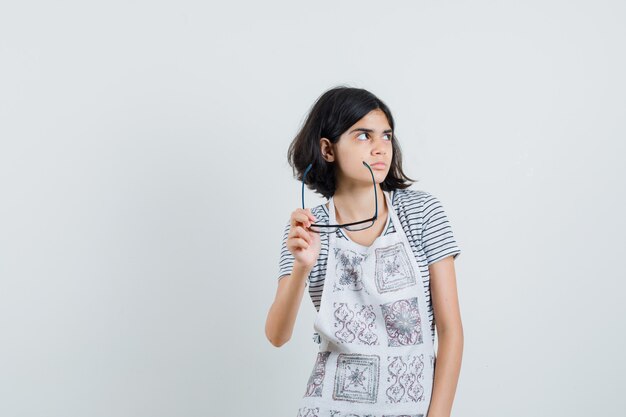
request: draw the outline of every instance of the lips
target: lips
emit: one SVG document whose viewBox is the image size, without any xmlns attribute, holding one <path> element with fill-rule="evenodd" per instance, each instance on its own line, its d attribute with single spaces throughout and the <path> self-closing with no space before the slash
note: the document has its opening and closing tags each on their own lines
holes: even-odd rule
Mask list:
<svg viewBox="0 0 626 417">
<path fill-rule="evenodd" d="M 373 168 L 385 168 L 386 166 L 387 165 L 383 162 L 377 162 L 370 165 Z"/>
</svg>

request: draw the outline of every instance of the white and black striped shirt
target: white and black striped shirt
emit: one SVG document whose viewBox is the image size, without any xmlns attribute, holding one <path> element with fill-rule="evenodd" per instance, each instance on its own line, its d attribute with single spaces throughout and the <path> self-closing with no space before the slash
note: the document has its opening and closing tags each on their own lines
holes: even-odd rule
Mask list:
<svg viewBox="0 0 626 417">
<path fill-rule="evenodd" d="M 434 317 L 430 293 L 430 276 L 428 266 L 437 261 L 452 255 L 456 259 L 461 252 L 454 238 L 451 225 L 439 200 L 434 196 L 426 191 L 406 189 L 398 189 L 392 191 L 390 195 L 392 203 L 409 241 L 421 272 L 427 300 L 431 336 L 434 342 L 435 332 Z M 329 238 L 327 234 L 321 234 L 321 249 L 317 262 L 310 273 L 308 279 L 309 294 L 318 313 L 323 289 L 327 263 Z M 286 242 L 290 228 L 290 221 L 288 221 L 284 231 L 279 264 L 279 279 L 291 273 L 294 261 L 293 256 L 286 246 Z M 328 222 L 329 215 L 328 210 L 323 203 L 311 209 L 318 223 Z M 383 234 L 396 233 L 395 229 L 391 221 Z M 347 239 L 341 230 L 336 237 Z"/>
</svg>

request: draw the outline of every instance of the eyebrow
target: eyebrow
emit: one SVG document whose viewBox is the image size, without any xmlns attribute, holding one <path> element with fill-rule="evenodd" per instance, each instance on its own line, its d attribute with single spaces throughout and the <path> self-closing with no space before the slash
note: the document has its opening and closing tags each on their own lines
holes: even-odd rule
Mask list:
<svg viewBox="0 0 626 417">
<path fill-rule="evenodd" d="M 349 132 L 350 134 L 354 132 L 365 132 L 372 133 L 375 131 L 372 129 L 360 128 L 356 128 Z M 384 133 L 392 133 L 392 129 L 387 129 L 382 132 Z"/>
</svg>

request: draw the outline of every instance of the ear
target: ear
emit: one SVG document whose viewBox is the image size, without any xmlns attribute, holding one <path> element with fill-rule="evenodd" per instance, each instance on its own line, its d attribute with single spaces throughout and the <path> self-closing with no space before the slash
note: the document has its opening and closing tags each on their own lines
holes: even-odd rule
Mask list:
<svg viewBox="0 0 626 417">
<path fill-rule="evenodd" d="M 320 141 L 320 148 L 322 155 L 323 158 L 328 162 L 334 162 L 335 158 L 333 145 L 328 138 L 321 138 Z"/>
</svg>

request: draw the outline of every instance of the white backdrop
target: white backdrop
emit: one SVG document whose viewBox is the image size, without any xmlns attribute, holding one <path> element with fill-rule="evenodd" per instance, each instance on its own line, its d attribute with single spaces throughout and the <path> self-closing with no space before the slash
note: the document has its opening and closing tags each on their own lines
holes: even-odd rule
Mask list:
<svg viewBox="0 0 626 417">
<path fill-rule="evenodd" d="M 626 3 L 618 1 L 428 2 L 317 1 L 313 2 L 214 2 L 180 1 L 2 2 L 0 12 L 0 415 L 30 417 L 295 416 L 318 347 L 311 339 L 315 308 L 306 293 L 292 340 L 278 350 L 264 338 L 265 319 L 276 290 L 280 244 L 285 223 L 299 203 L 299 186 L 286 162 L 287 148 L 315 99 L 325 90 L 340 84 L 369 89 L 391 106 L 408 176 L 420 179 L 412 188 L 430 191 L 444 204 L 462 253 L 456 265 L 466 347 L 452 416 L 620 416 L 626 407 L 624 270 L 622 264 L 625 227 Z M 309 193 L 311 206 L 325 201 Z"/>
</svg>

